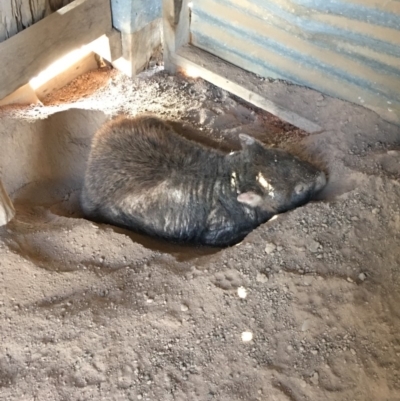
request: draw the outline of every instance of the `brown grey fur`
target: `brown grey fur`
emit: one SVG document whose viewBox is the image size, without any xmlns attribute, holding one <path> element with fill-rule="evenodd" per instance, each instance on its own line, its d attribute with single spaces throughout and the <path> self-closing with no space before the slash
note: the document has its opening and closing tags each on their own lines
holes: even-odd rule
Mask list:
<svg viewBox="0 0 400 401">
<path fill-rule="evenodd" d="M 231 245 L 243 239 L 250 231 L 276 214 L 283 212 L 305 203 L 326 184 L 325 174 L 309 164 L 280 149 L 268 148 L 250 136 L 239 134 L 243 150 L 227 154 L 186 139 L 176 133 L 171 125 L 153 116 L 139 116 L 135 118 L 120 117 L 106 124 L 94 135 L 81 197 L 81 203 L 85 216 L 93 220 L 106 222 L 169 240 L 219 246 Z"/>
</svg>

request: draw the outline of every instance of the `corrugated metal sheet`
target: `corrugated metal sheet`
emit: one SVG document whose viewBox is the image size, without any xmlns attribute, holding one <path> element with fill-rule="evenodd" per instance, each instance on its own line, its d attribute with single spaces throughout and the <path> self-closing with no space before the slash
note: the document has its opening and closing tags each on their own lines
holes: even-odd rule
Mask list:
<svg viewBox="0 0 400 401">
<path fill-rule="evenodd" d="M 371 108 L 388 120 L 400 124 L 400 1 L 357 0 L 193 0 L 191 19 L 191 43 L 242 68 L 265 77 L 284 79 Z"/>
</svg>

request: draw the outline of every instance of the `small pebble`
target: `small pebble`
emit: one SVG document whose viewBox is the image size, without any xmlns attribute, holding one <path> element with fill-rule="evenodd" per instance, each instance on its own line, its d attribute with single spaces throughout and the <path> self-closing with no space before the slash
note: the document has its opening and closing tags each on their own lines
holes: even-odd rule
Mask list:
<svg viewBox="0 0 400 401">
<path fill-rule="evenodd" d="M 262 273 L 257 273 L 256 280 L 257 282 L 264 283 L 268 282 L 268 278 L 267 275 L 266 275 Z"/>
<path fill-rule="evenodd" d="M 248 332 L 243 332 L 241 336 L 243 342 L 248 342 L 252 340 L 253 339 L 253 335 L 252 332 L 250 332 L 246 331 Z"/>
<path fill-rule="evenodd" d="M 310 322 L 309 320 L 305 320 L 303 324 L 301 329 L 303 332 L 306 331 L 310 328 Z"/>
<path fill-rule="evenodd" d="M 316 253 L 320 247 L 320 244 L 316 241 L 312 241 L 308 247 L 309 251 L 313 253 Z"/>
<path fill-rule="evenodd" d="M 276 245 L 272 243 L 267 243 L 265 248 L 265 252 L 268 254 L 271 254 L 276 249 Z"/>
<path fill-rule="evenodd" d="M 365 281 L 367 277 L 365 273 L 364 274 L 363 272 L 359 274 L 358 277 L 361 281 Z"/>
<path fill-rule="evenodd" d="M 314 373 L 310 380 L 314 385 L 318 385 L 319 381 L 319 376 L 317 372 L 314 372 Z"/>
<path fill-rule="evenodd" d="M 243 287 L 239 287 L 237 290 L 238 296 L 243 299 L 245 299 L 247 296 L 247 290 Z"/>
<path fill-rule="evenodd" d="M 189 309 L 187 305 L 181 304 L 180 308 L 182 312 L 185 312 L 189 310 L 187 309 Z"/>
</svg>

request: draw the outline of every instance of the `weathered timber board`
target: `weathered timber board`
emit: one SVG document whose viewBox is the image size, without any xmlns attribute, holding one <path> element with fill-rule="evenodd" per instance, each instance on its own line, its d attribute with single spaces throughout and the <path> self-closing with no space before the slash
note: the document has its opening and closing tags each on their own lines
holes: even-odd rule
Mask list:
<svg viewBox="0 0 400 401">
<path fill-rule="evenodd" d="M 0 42 L 1 42 L 13 36 L 19 32 L 27 28 L 50 14 L 72 2 L 73 0 L 0 0 Z"/>
<path fill-rule="evenodd" d="M 175 55 L 172 55 L 172 59 L 175 64 L 184 70 L 190 67 L 196 70 L 199 76 L 217 86 L 224 89 L 256 106 L 265 110 L 289 123 L 310 133 L 315 133 L 324 130 L 315 122 L 299 114 L 288 105 L 277 102 L 269 97 L 269 93 L 263 93 L 259 89 L 259 79 L 254 74 L 250 73 L 200 49 L 190 45 L 187 45 L 180 48 Z"/>
<path fill-rule="evenodd" d="M 172 59 L 173 56 L 180 47 L 189 43 L 190 35 L 190 17 L 189 0 L 163 0 L 163 25 L 164 61 L 165 69 L 174 73 L 175 65 Z"/>
<path fill-rule="evenodd" d="M 0 44 L 0 58 L 2 62 L 2 73 L 0 77 L 0 99 L 1 99 L 28 82 L 32 78 L 37 75 L 44 69 L 60 58 L 72 51 L 95 40 L 112 29 L 110 0 L 76 0 L 70 4 Z"/>
</svg>

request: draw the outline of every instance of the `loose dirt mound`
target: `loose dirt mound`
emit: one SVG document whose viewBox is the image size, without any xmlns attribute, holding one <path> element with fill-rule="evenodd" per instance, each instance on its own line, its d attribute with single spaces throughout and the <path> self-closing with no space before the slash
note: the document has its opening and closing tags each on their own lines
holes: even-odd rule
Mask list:
<svg viewBox="0 0 400 401">
<path fill-rule="evenodd" d="M 39 107 L 2 109 L 0 117 L 0 174 L 16 205 L 17 217 L 6 227 L 0 228 L 0 400 L 104 400 L 217 401 L 400 400 L 400 245 L 400 150 L 400 129 L 381 121 L 373 112 L 300 88 L 269 83 L 269 88 L 290 96 L 296 91 L 326 131 L 311 136 L 249 106 L 203 81 L 169 76 L 161 71 L 131 80 L 107 69 L 83 76 Z M 152 112 L 170 119 L 198 127 L 189 135 L 218 147 L 235 147 L 240 131 L 287 149 L 322 165 L 329 174 L 329 184 L 318 201 L 282 215 L 258 228 L 239 245 L 224 250 L 173 246 L 109 226 L 95 224 L 81 218 L 78 196 L 90 138 L 98 124 L 121 112 L 129 113 Z"/>
</svg>

